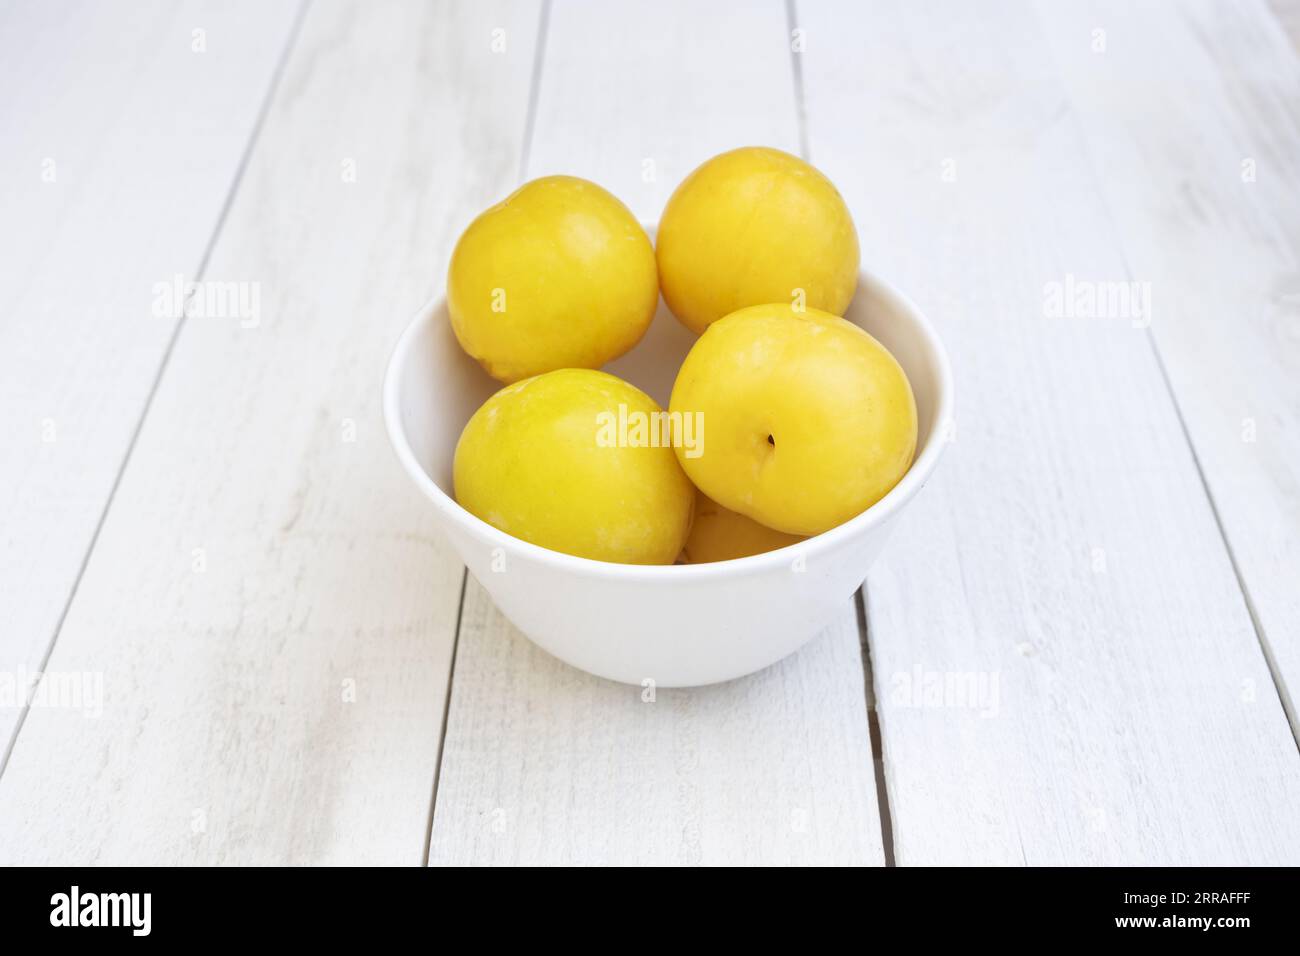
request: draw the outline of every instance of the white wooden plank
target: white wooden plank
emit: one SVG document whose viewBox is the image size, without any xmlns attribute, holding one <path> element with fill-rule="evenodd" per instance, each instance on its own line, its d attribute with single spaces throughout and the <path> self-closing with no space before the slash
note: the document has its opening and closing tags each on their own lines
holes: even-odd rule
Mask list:
<svg viewBox="0 0 1300 956">
<path fill-rule="evenodd" d="M 703 688 L 649 691 L 592 677 L 565 665 L 530 643 L 496 611 L 485 591 L 472 579 L 466 597 L 430 856 L 432 864 L 546 865 L 845 864 L 880 862 L 882 855 L 862 684 L 861 665 L 856 617 L 848 606 L 844 620 L 800 653 L 749 678 Z"/>
<path fill-rule="evenodd" d="M 0 764 L 19 719 L 29 676 L 40 671 L 176 325 L 151 314 L 154 283 L 179 275 L 196 276 L 290 35 L 297 2 L 229 4 L 9 3 L 0 13 L 0 256 L 0 541 L 0 680 L 7 689 L 0 710 Z"/>
<path fill-rule="evenodd" d="M 558 663 L 525 642 L 472 584 L 463 616 L 433 827 L 431 863 L 883 863 L 855 611 L 846 600 L 844 620 L 787 661 L 753 677 L 715 687 L 658 693 L 655 703 L 643 703 L 640 689 L 597 680 Z M 797 126 L 784 8 L 778 3 L 693 4 L 676 2 L 632 5 L 558 3 L 551 14 L 528 175 L 570 171 L 608 186 L 645 219 L 654 220 L 677 180 L 712 153 L 755 142 L 798 150 Z"/>
<path fill-rule="evenodd" d="M 1090 146 L 1089 153 L 1118 228 L 1126 260 L 1134 276 L 1151 283 L 1157 303 L 1152 329 L 1264 642 L 1270 650 L 1294 729 L 1300 680 L 1300 376 L 1300 63 L 1263 2 L 1185 3 L 1167 11 L 1132 4 L 1040 5 L 1039 10 Z M 1108 43 L 1101 54 L 1079 40 L 1104 27 Z M 1159 36 L 1162 56 L 1151 58 L 1146 38 Z"/>
<path fill-rule="evenodd" d="M 1048 283 L 1131 278 L 1044 35 L 1022 4 L 799 3 L 795 16 L 808 41 L 802 61 L 812 158 L 838 183 L 856 213 L 866 262 L 913 295 L 939 325 L 953 358 L 958 390 L 957 429 L 946 462 L 900 527 L 868 585 L 869 628 L 897 862 L 901 864 L 966 863 L 1300 863 L 1300 761 L 1147 331 L 1127 318 L 1052 318 Z M 1142 41 L 1149 56 L 1170 57 L 1157 34 Z"/>
<path fill-rule="evenodd" d="M 97 721 L 67 709 L 33 708 L 0 784 L 0 861 L 80 863 L 420 863 L 423 858 L 462 571 L 387 449 L 379 408 L 379 381 L 392 341 L 437 283 L 459 226 L 512 181 L 518 168 L 539 9 L 528 2 L 435 6 L 414 2 L 312 5 L 208 269 L 211 277 L 260 283 L 261 322 L 249 329 L 228 318 L 191 318 L 183 327 L 53 653 L 50 671 L 103 673 L 103 714 Z M 492 52 L 493 29 L 505 30 L 506 50 Z"/>
<path fill-rule="evenodd" d="M 704 9 L 683 0 L 612 5 L 593 0 L 565 0 L 554 5 L 549 36 L 526 178 L 559 173 L 588 177 L 611 191 L 645 222 L 656 223 L 669 196 L 686 175 L 712 155 L 743 145 L 770 145 L 798 152 L 798 131 L 784 9 L 779 2 L 730 0 Z"/>
</svg>

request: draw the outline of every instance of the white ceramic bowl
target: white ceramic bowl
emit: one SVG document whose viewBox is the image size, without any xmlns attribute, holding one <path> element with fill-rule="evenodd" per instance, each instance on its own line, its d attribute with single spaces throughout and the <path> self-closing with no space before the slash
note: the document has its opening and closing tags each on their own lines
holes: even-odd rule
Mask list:
<svg viewBox="0 0 1300 956">
<path fill-rule="evenodd" d="M 499 386 L 457 345 L 442 298 L 436 298 L 416 314 L 391 356 L 384 386 L 384 412 L 388 433 L 401 464 L 432 505 L 456 551 L 506 616 L 536 644 L 573 666 L 602 677 L 635 684 L 650 680 L 663 687 L 702 685 L 736 678 L 766 667 L 800 648 L 842 611 L 881 550 L 898 515 L 934 471 L 949 432 L 953 401 L 950 365 L 940 340 L 915 305 L 884 282 L 862 271 L 856 296 L 846 316 L 880 340 L 904 367 L 914 391 L 919 415 L 918 453 L 908 473 L 881 501 L 845 524 L 793 546 L 742 559 L 699 565 L 643 566 L 606 563 L 558 553 L 512 537 L 471 515 L 453 500 L 452 461 L 457 438 L 471 415 Z M 649 331 L 636 348 L 606 369 L 638 386 L 666 407 L 676 371 L 695 338 L 661 305 Z"/>
</svg>

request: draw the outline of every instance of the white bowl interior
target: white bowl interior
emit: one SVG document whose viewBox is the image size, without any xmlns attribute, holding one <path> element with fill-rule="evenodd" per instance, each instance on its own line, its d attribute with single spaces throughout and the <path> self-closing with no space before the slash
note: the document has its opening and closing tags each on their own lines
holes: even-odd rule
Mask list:
<svg viewBox="0 0 1300 956">
<path fill-rule="evenodd" d="M 399 398 L 402 430 L 418 463 L 437 486 L 453 500 L 452 464 L 455 447 L 463 428 L 475 411 L 501 386 L 461 349 L 452 331 L 444 299 L 438 299 L 421 319 L 407 352 L 405 368 L 399 370 Z"/>
<path fill-rule="evenodd" d="M 501 386 L 458 346 L 447 315 L 445 300 L 438 299 L 421 318 L 407 350 L 398 385 L 402 429 L 418 463 L 443 492 L 453 499 L 452 463 L 455 446 L 463 427 L 481 404 Z M 935 429 L 941 378 L 940 358 L 910 304 L 863 273 L 860 277 L 857 294 L 845 316 L 876 337 L 900 362 L 912 385 L 918 408 L 918 455 Z M 605 370 L 636 385 L 666 408 L 677 370 L 697 337 L 676 320 L 661 302 L 654 320 L 642 341 L 627 354 L 608 364 Z"/>
</svg>

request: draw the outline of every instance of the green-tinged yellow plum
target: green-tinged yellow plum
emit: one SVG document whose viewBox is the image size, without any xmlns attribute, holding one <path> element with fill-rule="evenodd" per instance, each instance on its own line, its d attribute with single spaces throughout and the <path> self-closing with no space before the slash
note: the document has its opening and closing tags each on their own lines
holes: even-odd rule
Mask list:
<svg viewBox="0 0 1300 956">
<path fill-rule="evenodd" d="M 563 368 L 503 387 L 470 418 L 458 442 L 452 467 L 456 501 L 480 519 L 517 538 L 563 553 L 604 561 L 637 564 L 672 564 L 679 554 L 690 530 L 695 492 L 669 445 L 649 443 L 649 428 L 634 428 L 625 434 L 610 422 L 654 423 L 663 410 L 639 389 L 605 372 Z"/>
</svg>

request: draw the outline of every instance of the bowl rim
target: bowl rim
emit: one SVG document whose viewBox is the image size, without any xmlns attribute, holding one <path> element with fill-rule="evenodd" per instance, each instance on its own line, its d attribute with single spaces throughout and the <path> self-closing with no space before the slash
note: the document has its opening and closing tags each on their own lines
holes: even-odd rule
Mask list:
<svg viewBox="0 0 1300 956">
<path fill-rule="evenodd" d="M 519 539 L 485 522 L 464 509 L 429 476 L 416 458 L 403 428 L 400 402 L 401 386 L 407 355 L 423 324 L 431 321 L 446 296 L 437 291 L 422 305 L 400 335 L 388 361 L 383 384 L 383 415 L 390 444 L 408 476 L 441 513 L 470 535 L 560 569 L 595 577 L 650 581 L 654 580 L 678 582 L 761 573 L 787 564 L 798 554 L 809 564 L 848 539 L 877 527 L 895 514 L 919 491 L 936 467 L 950 435 L 954 404 L 952 371 L 945 347 L 929 320 L 911 299 L 885 280 L 864 269 L 859 269 L 859 283 L 890 302 L 895 310 L 908 313 L 934 357 L 938 371 L 933 424 L 926 439 L 904 476 L 886 495 L 857 516 L 829 530 L 775 550 L 745 557 L 699 564 L 647 565 L 607 562 L 559 552 Z"/>
</svg>

